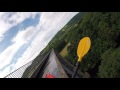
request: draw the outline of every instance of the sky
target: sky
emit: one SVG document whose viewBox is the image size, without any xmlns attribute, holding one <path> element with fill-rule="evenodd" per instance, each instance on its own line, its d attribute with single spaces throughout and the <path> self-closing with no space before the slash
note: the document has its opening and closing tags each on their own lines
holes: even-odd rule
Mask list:
<svg viewBox="0 0 120 90">
<path fill-rule="evenodd" d="M 49 42 L 59 30 L 65 26 L 72 17 L 73 17 L 79 12 L 0 12 L 0 78 L 2 78 L 22 66 L 28 62 L 32 60 L 46 47 Z"/>
</svg>

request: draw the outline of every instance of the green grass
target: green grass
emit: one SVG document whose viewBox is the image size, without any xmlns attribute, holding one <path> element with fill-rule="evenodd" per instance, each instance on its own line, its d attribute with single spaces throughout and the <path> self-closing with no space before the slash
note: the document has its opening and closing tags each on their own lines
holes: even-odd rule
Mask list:
<svg viewBox="0 0 120 90">
<path fill-rule="evenodd" d="M 68 53 L 67 48 L 70 44 L 69 42 L 63 49 L 60 53 L 61 56 L 63 57 L 67 56 Z"/>
</svg>

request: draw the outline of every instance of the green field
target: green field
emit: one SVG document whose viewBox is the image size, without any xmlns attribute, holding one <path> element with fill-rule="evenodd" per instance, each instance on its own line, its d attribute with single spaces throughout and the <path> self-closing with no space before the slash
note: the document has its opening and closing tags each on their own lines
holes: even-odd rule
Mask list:
<svg viewBox="0 0 120 90">
<path fill-rule="evenodd" d="M 61 56 L 63 57 L 67 56 L 68 53 L 67 48 L 70 44 L 69 42 L 62 50 L 60 53 Z"/>
</svg>

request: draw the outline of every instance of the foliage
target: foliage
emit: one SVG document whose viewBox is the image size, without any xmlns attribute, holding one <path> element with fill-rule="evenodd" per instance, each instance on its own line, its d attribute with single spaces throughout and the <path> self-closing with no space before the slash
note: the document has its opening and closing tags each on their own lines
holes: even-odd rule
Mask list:
<svg viewBox="0 0 120 90">
<path fill-rule="evenodd" d="M 120 48 L 115 48 L 117 49 L 109 49 L 104 53 L 103 54 L 101 57 L 102 58 L 101 65 L 99 68 L 99 76 L 102 78 L 120 78 Z"/>
</svg>

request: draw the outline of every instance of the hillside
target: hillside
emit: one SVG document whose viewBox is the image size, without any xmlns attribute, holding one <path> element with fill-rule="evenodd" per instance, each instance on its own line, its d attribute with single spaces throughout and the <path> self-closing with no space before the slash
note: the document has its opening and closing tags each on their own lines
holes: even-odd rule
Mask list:
<svg viewBox="0 0 120 90">
<path fill-rule="evenodd" d="M 53 48 L 59 52 L 62 50 L 65 45 L 69 42 L 71 37 L 70 38 L 71 33 L 75 32 L 72 30 L 76 30 L 76 29 L 78 26 L 80 22 L 80 19 L 84 16 L 85 12 L 81 12 L 79 13 L 75 16 L 61 29 L 53 38 L 48 44 L 44 50 L 42 52 L 46 53 L 47 52 L 52 48 Z"/>
<path fill-rule="evenodd" d="M 77 46 L 79 42 L 79 40 L 86 36 L 90 37 L 92 45 L 90 51 L 86 54 L 81 63 L 80 70 L 81 68 L 82 72 L 86 72 L 90 73 L 93 78 L 95 77 L 106 78 L 120 77 L 120 72 L 119 74 L 120 68 L 120 27 L 120 13 L 118 12 L 83 12 L 85 13 L 80 13 L 75 16 L 74 18 L 69 21 L 69 23 L 64 26 L 54 37 L 49 43 L 46 47 L 41 53 L 38 57 L 40 57 L 41 54 L 45 55 L 51 48 L 54 48 L 56 51 L 61 52 L 69 42 L 70 44 L 67 48 L 67 53 L 65 57 L 63 58 L 65 59 L 74 65 L 76 64 L 77 58 L 78 58 L 76 53 L 77 49 Z"/>
</svg>

